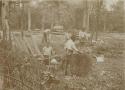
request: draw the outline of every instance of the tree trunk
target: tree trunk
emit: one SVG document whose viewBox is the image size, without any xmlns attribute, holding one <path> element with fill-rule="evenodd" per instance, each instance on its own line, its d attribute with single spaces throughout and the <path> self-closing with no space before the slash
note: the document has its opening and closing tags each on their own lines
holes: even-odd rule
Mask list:
<svg viewBox="0 0 125 90">
<path fill-rule="evenodd" d="M 84 9 L 83 14 L 83 27 L 86 28 L 87 32 L 89 29 L 89 11 L 88 7 L 89 9 L 88 4 L 90 3 L 86 0 L 84 2 L 83 0 L 84 6 L 85 4 L 83 11 Z"/>
<path fill-rule="evenodd" d="M 97 2 L 97 9 L 96 14 L 97 12 L 97 19 L 96 17 L 97 21 L 97 25 L 96 34 L 96 41 L 98 39 L 100 26 L 100 8 L 101 10 L 100 0 L 97 0 L 96 4 Z"/>
<path fill-rule="evenodd" d="M 3 37 L 3 41 L 9 40 L 9 24 L 8 19 L 9 15 L 8 17 L 8 10 L 9 12 L 8 8 L 9 10 L 8 6 L 9 6 L 7 1 L 3 0 L 2 3 L 2 12 L 1 10 L 2 14 L 2 23 Z"/>
<path fill-rule="evenodd" d="M 31 14 L 30 7 L 28 7 L 28 31 L 31 31 Z"/>
</svg>

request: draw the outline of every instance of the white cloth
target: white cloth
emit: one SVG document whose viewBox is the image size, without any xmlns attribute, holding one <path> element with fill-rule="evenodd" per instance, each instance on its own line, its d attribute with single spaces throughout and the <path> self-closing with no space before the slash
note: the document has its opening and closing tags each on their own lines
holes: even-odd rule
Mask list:
<svg viewBox="0 0 125 90">
<path fill-rule="evenodd" d="M 104 41 L 103 40 L 99 40 L 99 45 L 104 45 Z"/>
<path fill-rule="evenodd" d="M 52 47 L 44 47 L 43 50 L 43 55 L 46 55 L 51 56 L 52 52 Z"/>
<path fill-rule="evenodd" d="M 78 50 L 75 45 L 75 43 L 70 39 L 65 43 L 65 47 L 64 48 L 69 50 L 73 50 L 78 51 Z"/>
<path fill-rule="evenodd" d="M 79 37 L 82 38 L 84 38 L 86 35 L 86 33 L 81 31 L 79 33 Z"/>
<path fill-rule="evenodd" d="M 47 29 L 43 31 L 46 33 L 50 32 L 50 29 Z"/>
<path fill-rule="evenodd" d="M 104 55 L 103 55 L 96 57 L 98 63 L 99 62 L 104 62 Z"/>
<path fill-rule="evenodd" d="M 89 33 L 85 33 L 86 38 L 88 41 L 91 36 L 91 34 Z"/>
<path fill-rule="evenodd" d="M 56 59 L 52 59 L 51 62 L 51 64 L 58 64 L 57 60 Z"/>
</svg>

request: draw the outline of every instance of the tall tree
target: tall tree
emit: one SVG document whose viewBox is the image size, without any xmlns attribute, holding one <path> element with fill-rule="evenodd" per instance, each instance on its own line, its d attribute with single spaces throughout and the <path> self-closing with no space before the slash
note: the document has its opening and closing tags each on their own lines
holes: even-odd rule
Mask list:
<svg viewBox="0 0 125 90">
<path fill-rule="evenodd" d="M 113 31 L 119 32 L 124 31 L 124 1 L 122 0 L 118 0 L 117 2 L 112 5 L 112 9 L 110 10 L 111 11 L 107 10 L 106 15 L 106 26 L 109 32 L 110 31 L 115 32 Z"/>
<path fill-rule="evenodd" d="M 66 27 L 70 27 L 74 25 L 74 18 L 75 20 L 74 15 L 74 10 L 71 5 L 64 1 L 56 2 L 58 1 L 45 1 L 41 3 L 40 3 L 37 8 L 32 8 L 32 18 L 33 16 L 32 20 L 33 20 L 32 24 L 32 28 L 38 27 L 39 29 L 41 26 L 41 22 L 45 27 L 46 29 L 46 27 L 50 28 L 55 25 L 57 24 L 62 25 Z M 41 18 L 42 20 L 39 19 Z"/>
<path fill-rule="evenodd" d="M 113 30 L 118 31 L 123 31 L 124 27 L 124 20 L 123 22 L 124 18 L 124 1 L 122 0 L 118 0 L 116 4 L 117 5 L 113 5 L 113 13 L 112 11 L 113 17 L 112 16 L 113 20 L 112 18 L 113 22 L 114 23 L 112 23 L 114 28 L 113 29 Z"/>
</svg>

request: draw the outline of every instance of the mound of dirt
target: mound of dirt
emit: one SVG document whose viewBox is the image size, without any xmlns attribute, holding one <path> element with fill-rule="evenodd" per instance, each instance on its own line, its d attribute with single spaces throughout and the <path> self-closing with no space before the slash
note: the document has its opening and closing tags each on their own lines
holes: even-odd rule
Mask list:
<svg viewBox="0 0 125 90">
<path fill-rule="evenodd" d="M 74 74 L 78 76 L 84 76 L 90 71 L 91 71 L 92 64 L 92 60 L 93 60 L 91 56 L 85 53 L 81 53 L 83 54 L 76 54 L 74 55 L 70 58 L 69 58 L 71 61 L 71 70 L 72 74 Z"/>
</svg>

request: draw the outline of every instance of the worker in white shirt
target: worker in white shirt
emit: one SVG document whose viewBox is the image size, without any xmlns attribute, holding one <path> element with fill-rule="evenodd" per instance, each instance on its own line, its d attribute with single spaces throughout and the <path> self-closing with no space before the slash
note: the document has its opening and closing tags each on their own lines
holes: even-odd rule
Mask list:
<svg viewBox="0 0 125 90">
<path fill-rule="evenodd" d="M 76 47 L 73 39 L 72 40 L 72 36 L 71 39 L 70 39 L 65 43 L 65 47 L 64 47 L 66 51 L 67 55 L 69 55 L 73 54 L 74 51 L 78 52 L 79 51 Z"/>
<path fill-rule="evenodd" d="M 91 37 L 91 34 L 87 32 L 86 31 L 85 36 L 87 41 L 89 41 Z"/>
<path fill-rule="evenodd" d="M 67 75 L 68 71 L 68 66 L 70 68 L 71 61 L 70 61 L 72 57 L 74 50 L 75 52 L 79 52 L 79 51 L 76 47 L 74 40 L 75 39 L 71 37 L 71 39 L 70 39 L 65 43 L 65 47 L 64 48 L 66 51 L 66 62 L 65 75 Z"/>
<path fill-rule="evenodd" d="M 85 38 L 86 33 L 85 33 L 84 29 L 85 31 L 84 27 L 83 29 L 79 31 L 79 39 L 81 39 Z"/>
<path fill-rule="evenodd" d="M 86 39 L 86 35 L 85 28 L 83 28 L 83 29 L 79 31 L 79 36 L 80 48 L 83 46 L 84 46 Z"/>
</svg>

